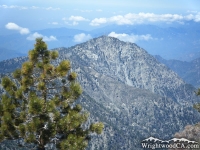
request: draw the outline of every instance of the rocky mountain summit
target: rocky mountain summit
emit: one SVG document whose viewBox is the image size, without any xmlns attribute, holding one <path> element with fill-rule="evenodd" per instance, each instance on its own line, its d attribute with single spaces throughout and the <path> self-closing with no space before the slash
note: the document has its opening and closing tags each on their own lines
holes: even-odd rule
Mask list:
<svg viewBox="0 0 200 150">
<path fill-rule="evenodd" d="M 73 60 L 75 56 L 78 57 L 80 63 L 92 68 L 98 72 L 116 79 L 122 82 L 127 85 L 142 89 L 147 89 L 154 93 L 161 95 L 161 96 L 170 97 L 179 101 L 185 98 L 187 95 L 186 91 L 178 95 L 176 90 L 183 86 L 186 86 L 183 80 L 174 72 L 164 65 L 158 62 L 155 58 L 150 55 L 144 50 L 136 45 L 136 44 L 119 41 L 118 39 L 110 37 L 105 36 L 98 38 L 94 39 L 87 42 L 68 49 L 72 53 L 68 53 L 67 57 Z M 65 57 L 66 50 L 60 51 L 61 55 Z"/>
<path fill-rule="evenodd" d="M 79 101 L 83 106 L 87 110 L 91 113 L 91 120 L 95 121 L 100 120 L 104 122 L 105 126 L 104 133 L 98 136 L 93 136 L 88 149 L 100 149 L 104 150 L 109 149 L 124 149 L 129 150 L 136 149 L 140 149 L 142 140 L 152 136 L 163 140 L 172 138 L 174 134 L 189 124 L 195 124 L 200 120 L 200 116 L 197 111 L 192 108 L 193 103 L 200 101 L 194 92 L 195 88 L 185 83 L 178 75 L 163 64 L 159 63 L 155 58 L 146 52 L 146 51 L 135 44 L 127 42 L 123 42 L 113 37 L 102 36 L 69 48 L 58 48 L 60 58 L 55 62 L 55 66 L 59 62 L 65 59 L 69 59 L 72 63 L 72 69 L 78 73 L 78 79 L 82 86 L 84 91 L 83 95 Z M 1 72 L 9 72 L 20 66 L 27 58 L 17 58 L 0 62 Z"/>
</svg>

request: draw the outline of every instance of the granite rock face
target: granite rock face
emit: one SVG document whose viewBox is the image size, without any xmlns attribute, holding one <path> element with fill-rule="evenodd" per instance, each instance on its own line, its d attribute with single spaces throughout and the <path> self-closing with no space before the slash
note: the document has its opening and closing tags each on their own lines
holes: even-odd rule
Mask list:
<svg viewBox="0 0 200 150">
<path fill-rule="evenodd" d="M 174 72 L 164 65 L 158 62 L 155 58 L 150 55 L 144 50 L 136 45 L 132 43 L 128 43 L 120 41 L 115 38 L 104 36 L 91 40 L 87 42 L 68 49 L 71 53 L 69 58 L 73 60 L 74 59 L 79 59 L 80 64 L 84 64 L 84 66 L 90 67 L 97 71 L 97 72 L 116 79 L 117 80 L 122 82 L 127 85 L 138 88 L 143 89 L 147 89 L 152 92 L 160 95 L 166 97 L 170 97 L 178 101 L 184 100 L 185 97 L 187 97 L 187 92 L 183 90 L 182 93 L 177 94 L 179 87 L 185 86 L 185 82 Z M 65 57 L 65 51 L 61 51 L 62 56 Z"/>
<path fill-rule="evenodd" d="M 103 134 L 98 136 L 93 135 L 88 149 L 100 149 L 105 150 L 124 149 L 128 150 L 137 149 L 141 149 L 141 142 L 142 140 L 151 136 L 162 139 L 169 139 L 177 132 L 184 128 L 185 125 L 197 123 L 200 119 L 200 115 L 191 107 L 194 103 L 199 102 L 199 98 L 194 93 L 195 88 L 187 84 L 174 72 L 164 65 L 160 63 L 143 49 L 135 44 L 123 42 L 115 38 L 103 36 L 69 48 L 59 48 L 59 59 L 55 62 L 55 66 L 59 62 L 65 59 L 69 59 L 72 63 L 72 70 L 78 73 L 78 79 L 82 86 L 84 91 L 82 97 L 78 100 L 83 106 L 87 110 L 91 113 L 90 119 L 88 123 L 92 121 L 104 121 L 105 127 Z M 22 62 L 26 60 L 25 58 L 21 59 L 11 60 L 0 62 L 0 66 L 3 66 L 11 71 L 15 68 L 12 64 L 16 66 L 20 66 Z"/>
</svg>

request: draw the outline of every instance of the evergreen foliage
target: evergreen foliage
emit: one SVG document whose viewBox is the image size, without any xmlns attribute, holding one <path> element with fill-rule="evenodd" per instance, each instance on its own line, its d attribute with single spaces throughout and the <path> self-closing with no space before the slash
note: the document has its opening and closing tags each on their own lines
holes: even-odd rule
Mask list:
<svg viewBox="0 0 200 150">
<path fill-rule="evenodd" d="M 75 104 L 76 99 L 81 95 L 82 91 L 81 87 L 76 80 L 77 76 L 76 72 L 71 72 L 71 66 L 68 60 L 63 61 L 57 66 L 52 65 L 52 61 L 58 58 L 58 51 L 51 51 L 47 50 L 47 45 L 41 38 L 37 38 L 33 50 L 29 51 L 29 61 L 23 63 L 22 67 L 13 72 L 13 79 L 6 77 L 2 78 L 1 84 L 5 91 L 0 100 L 0 141 L 7 139 L 16 139 L 23 138 L 25 142 L 37 144 L 37 149 L 45 150 L 45 145 L 54 141 L 58 149 L 65 150 L 81 150 L 87 148 L 90 133 L 94 132 L 100 135 L 104 126 L 101 122 L 92 124 L 87 128 L 83 128 L 84 123 L 88 120 L 89 114 L 83 111 L 80 104 Z"/>
<path fill-rule="evenodd" d="M 198 103 L 193 106 L 199 113 L 200 111 L 200 103 Z M 195 95 L 200 96 L 200 87 L 197 91 L 194 92 L 197 94 Z"/>
</svg>

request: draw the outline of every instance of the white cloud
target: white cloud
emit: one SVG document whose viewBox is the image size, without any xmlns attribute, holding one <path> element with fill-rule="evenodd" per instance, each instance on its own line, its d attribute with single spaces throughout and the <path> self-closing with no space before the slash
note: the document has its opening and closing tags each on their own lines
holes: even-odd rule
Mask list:
<svg viewBox="0 0 200 150">
<path fill-rule="evenodd" d="M 84 42 L 92 38 L 90 34 L 85 35 L 87 34 L 83 33 L 80 33 L 82 34 L 78 34 L 74 36 L 74 41 L 77 42 Z"/>
<path fill-rule="evenodd" d="M 30 33 L 30 32 L 28 28 L 21 28 L 20 30 L 20 34 L 26 34 Z"/>
<path fill-rule="evenodd" d="M 182 15 L 176 14 L 163 14 L 145 13 L 140 13 L 136 14 L 134 13 L 129 13 L 125 15 L 119 15 L 113 16 L 109 18 L 96 18 L 91 21 L 90 25 L 95 26 L 97 26 L 101 24 L 110 23 L 114 23 L 120 25 L 128 24 L 131 25 L 136 24 L 140 24 L 148 22 L 168 22 L 166 23 L 175 22 L 191 21 L 200 22 L 200 12 L 199 12 L 195 14 Z"/>
<path fill-rule="evenodd" d="M 0 5 L 0 8 L 9 9 L 18 9 L 22 10 L 33 9 L 33 10 L 38 9 L 51 10 L 55 10 L 53 11 L 57 10 L 60 10 L 60 8 L 48 7 L 42 7 L 34 6 L 28 7 L 24 6 L 10 5 L 11 6 L 5 5 Z"/>
<path fill-rule="evenodd" d="M 120 25 L 125 24 L 132 24 L 131 20 L 130 19 L 120 15 L 116 16 L 114 16 L 108 19 L 110 23 L 111 22 L 114 22 Z"/>
<path fill-rule="evenodd" d="M 126 42 L 130 42 L 134 43 L 138 41 L 142 41 L 141 40 L 147 41 L 156 39 L 157 38 L 153 38 L 150 34 L 143 35 L 141 35 L 129 34 L 131 35 L 123 33 L 122 34 L 118 34 L 114 32 L 111 32 L 108 36 L 117 38 L 121 40 Z"/>
<path fill-rule="evenodd" d="M 27 9 L 29 8 L 24 6 L 10 5 L 11 6 L 5 5 L 0 5 L 0 8 L 9 9 L 15 9 L 16 8 L 21 10 L 23 9 Z"/>
<path fill-rule="evenodd" d="M 89 20 L 81 16 L 70 16 L 69 19 L 71 21 L 87 21 Z"/>
<path fill-rule="evenodd" d="M 60 8 L 59 8 L 58 8 L 49 7 L 44 9 L 48 10 L 60 10 Z"/>
<path fill-rule="evenodd" d="M 89 13 L 94 11 L 92 10 L 86 10 L 74 9 L 76 11 L 84 12 L 85 13 Z"/>
<path fill-rule="evenodd" d="M 95 18 L 95 19 L 91 21 L 90 25 L 95 26 L 100 26 L 98 25 L 103 24 L 107 23 L 107 19 L 105 18 Z"/>
<path fill-rule="evenodd" d="M 81 16 L 71 16 L 68 18 L 64 18 L 66 17 L 62 18 L 63 22 L 64 20 L 66 24 L 71 25 L 77 25 L 80 23 L 78 22 L 85 21 L 89 21 L 89 20 Z M 69 21 L 72 21 L 72 23 L 67 22 Z"/>
<path fill-rule="evenodd" d="M 39 9 L 39 7 L 35 6 L 31 6 L 31 9 Z"/>
<path fill-rule="evenodd" d="M 195 21 L 196 22 L 200 22 L 200 12 L 198 12 L 195 16 L 194 22 Z"/>
<path fill-rule="evenodd" d="M 20 30 L 21 26 L 20 28 L 17 24 L 13 23 L 8 23 L 7 25 L 6 23 L 6 28 L 10 30 Z"/>
<path fill-rule="evenodd" d="M 19 6 L 13 5 L 10 6 L 6 5 L 0 5 L 0 8 L 6 8 L 4 9 L 11 8 L 17 8 Z"/>
<path fill-rule="evenodd" d="M 29 34 L 30 32 L 28 28 L 24 28 L 17 25 L 18 24 L 12 23 L 11 22 L 7 24 L 6 23 L 5 27 L 10 30 L 16 30 L 20 32 L 20 34 Z"/>
<path fill-rule="evenodd" d="M 35 39 L 40 37 L 43 38 L 44 41 L 53 41 L 57 40 L 55 36 L 52 36 L 52 35 L 48 37 L 38 33 L 39 32 L 36 32 L 32 34 L 27 37 L 27 40 L 35 40 Z"/>
</svg>

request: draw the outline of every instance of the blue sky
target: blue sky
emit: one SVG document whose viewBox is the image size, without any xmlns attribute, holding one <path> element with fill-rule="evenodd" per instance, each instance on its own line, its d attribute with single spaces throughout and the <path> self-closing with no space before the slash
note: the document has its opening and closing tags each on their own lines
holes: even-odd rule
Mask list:
<svg viewBox="0 0 200 150">
<path fill-rule="evenodd" d="M 49 28 L 65 27 L 89 30 L 110 24 L 124 25 L 125 24 L 130 25 L 148 23 L 177 23 L 183 24 L 188 21 L 200 22 L 200 0 L 134 0 L 102 0 L 98 1 L 90 0 L 78 0 L 74 1 L 62 0 L 46 0 L 42 1 L 36 0 L 0 0 L 0 12 L 1 16 L 0 25 L 0 29 L 17 30 L 23 34 L 23 28 L 25 33 L 29 33 L 24 30 L 35 30 Z"/>
</svg>

